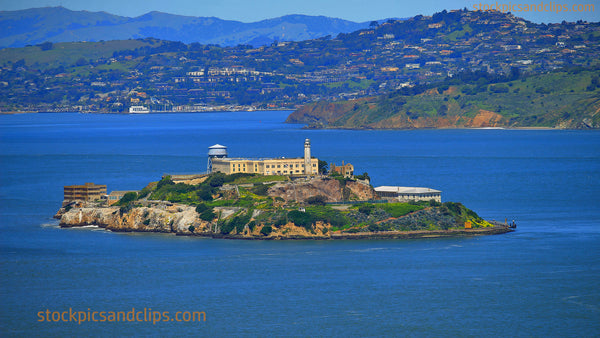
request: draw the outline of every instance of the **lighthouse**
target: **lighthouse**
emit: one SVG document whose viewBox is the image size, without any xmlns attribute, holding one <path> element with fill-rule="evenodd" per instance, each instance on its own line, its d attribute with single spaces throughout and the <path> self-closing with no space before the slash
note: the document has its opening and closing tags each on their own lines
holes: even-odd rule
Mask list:
<svg viewBox="0 0 600 338">
<path fill-rule="evenodd" d="M 311 147 L 310 143 L 310 139 L 306 138 L 304 144 L 304 171 L 305 175 L 312 175 L 311 158 L 311 154 L 310 147 Z"/>
</svg>

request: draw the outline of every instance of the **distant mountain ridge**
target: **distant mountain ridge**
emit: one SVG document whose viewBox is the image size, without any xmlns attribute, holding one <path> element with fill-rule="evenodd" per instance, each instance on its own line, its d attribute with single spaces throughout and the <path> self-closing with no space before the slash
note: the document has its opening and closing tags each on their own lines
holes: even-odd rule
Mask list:
<svg viewBox="0 0 600 338">
<path fill-rule="evenodd" d="M 134 39 L 152 37 L 164 40 L 180 41 L 186 43 L 217 44 L 223 46 L 234 46 L 240 44 L 249 44 L 255 46 L 266 45 L 276 41 L 298 41 L 351 32 L 368 27 L 369 22 L 360 23 L 322 16 L 290 15 L 249 23 L 221 19 L 214 17 L 197 17 L 176 15 L 154 11 L 134 18 L 119 16 L 104 12 L 73 11 L 62 7 L 46 7 L 14 11 L 0 11 L 0 47 L 20 47 L 37 44 L 48 41 L 53 42 L 66 42 Z"/>
</svg>

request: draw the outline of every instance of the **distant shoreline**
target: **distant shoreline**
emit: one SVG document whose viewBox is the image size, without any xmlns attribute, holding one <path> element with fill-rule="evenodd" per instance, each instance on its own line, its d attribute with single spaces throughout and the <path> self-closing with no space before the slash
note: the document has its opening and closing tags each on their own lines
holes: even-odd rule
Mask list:
<svg viewBox="0 0 600 338">
<path fill-rule="evenodd" d="M 529 126 L 531 127 L 454 127 L 432 128 L 379 128 L 357 127 L 352 128 L 348 127 L 319 127 L 308 125 L 302 122 L 283 122 L 287 124 L 293 124 L 304 125 L 303 129 L 328 130 L 378 130 L 382 131 L 399 130 L 578 130 L 578 129 L 543 127 Z M 196 111 L 167 111 L 144 113 L 112 112 L 80 112 L 76 111 L 68 112 L 54 112 L 32 111 L 16 111 L 0 112 L 0 115 L 34 114 L 42 114 L 55 113 L 60 114 L 64 113 L 71 114 L 95 114 L 102 115 L 106 114 L 119 115 L 146 115 L 169 114 L 183 114 L 206 113 L 219 113 L 242 112 L 258 112 L 281 111 L 294 111 L 294 109 L 258 109 L 254 110 L 218 110 Z"/>
<path fill-rule="evenodd" d="M 148 113 L 140 113 L 118 112 L 102 112 L 96 111 L 92 112 L 70 111 L 53 112 L 41 111 L 14 111 L 0 112 L 0 115 L 29 114 L 46 114 L 50 113 L 63 114 L 94 114 L 103 115 L 107 114 L 120 115 L 142 115 L 165 114 L 171 114 L 194 113 L 217 113 L 240 112 L 257 112 L 280 111 L 294 111 L 294 109 L 286 108 L 280 109 L 257 109 L 247 110 L 241 109 L 235 110 L 213 110 L 191 111 L 152 111 Z"/>
</svg>

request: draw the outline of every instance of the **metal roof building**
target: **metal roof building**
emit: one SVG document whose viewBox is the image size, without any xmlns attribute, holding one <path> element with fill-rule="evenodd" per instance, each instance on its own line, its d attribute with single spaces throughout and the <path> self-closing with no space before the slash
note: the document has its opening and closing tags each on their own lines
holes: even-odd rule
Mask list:
<svg viewBox="0 0 600 338">
<path fill-rule="evenodd" d="M 401 202 L 416 201 L 425 201 L 434 200 L 441 203 L 441 191 L 429 188 L 419 187 L 386 186 L 380 186 L 375 188 L 374 188 L 377 193 L 381 198 L 389 200 Z"/>
</svg>

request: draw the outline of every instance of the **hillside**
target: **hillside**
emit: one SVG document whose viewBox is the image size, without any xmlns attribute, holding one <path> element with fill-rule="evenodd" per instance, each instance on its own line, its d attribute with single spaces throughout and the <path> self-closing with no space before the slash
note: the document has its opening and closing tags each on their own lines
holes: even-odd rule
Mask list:
<svg viewBox="0 0 600 338">
<path fill-rule="evenodd" d="M 281 41 L 257 48 L 247 45 L 225 47 L 150 38 L 91 42 L 40 43 L 34 46 L 0 49 L 0 111 L 105 112 L 126 112 L 131 105 L 143 105 L 155 111 L 176 111 L 294 109 L 306 104 L 319 101 L 334 101 L 392 94 L 399 90 L 409 95 L 420 93 L 417 89 L 443 83 L 449 77 L 455 79 L 469 72 L 486 74 L 449 85 L 473 85 L 479 94 L 484 85 L 496 83 L 501 79 L 521 79 L 545 73 L 582 67 L 593 70 L 600 66 L 600 23 L 577 22 L 546 25 L 535 24 L 506 13 L 459 10 L 380 23 L 374 22 L 367 28 L 352 32 L 300 41 Z M 495 112 L 497 107 L 480 107 Z M 163 17 L 154 12 L 151 17 Z M 474 92 L 465 88 L 465 94 Z"/>
<path fill-rule="evenodd" d="M 345 20 L 320 16 L 292 15 L 250 23 L 220 19 L 213 17 L 196 17 L 176 15 L 159 12 L 152 12 L 133 18 L 119 16 L 103 12 L 74 11 L 61 7 L 47 7 L 15 11 L 0 12 L 0 47 L 21 47 L 48 42 L 66 42 L 124 40 L 150 37 L 165 40 L 179 41 L 187 43 L 215 44 L 225 46 L 234 46 L 240 44 L 249 44 L 255 46 L 268 45 L 275 41 L 297 41 L 350 32 L 367 27 L 369 23 L 357 23 Z"/>
<path fill-rule="evenodd" d="M 554 72 L 511 81 L 492 83 L 451 85 L 446 84 L 436 85 L 416 95 L 405 95 L 402 91 L 382 96 L 354 100 L 331 102 L 319 102 L 306 105 L 292 113 L 286 121 L 290 123 L 305 123 L 314 128 L 355 128 L 382 129 L 488 127 L 542 127 L 575 129 L 580 128 L 600 128 L 600 71 L 575 69 L 570 72 Z"/>
</svg>

